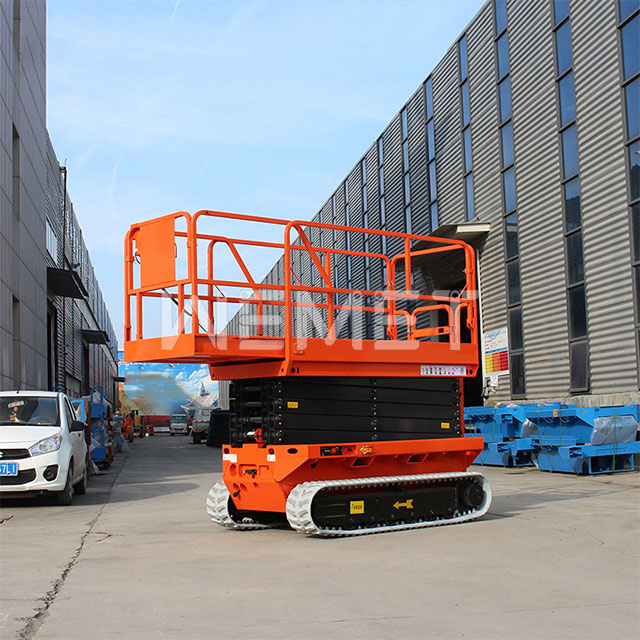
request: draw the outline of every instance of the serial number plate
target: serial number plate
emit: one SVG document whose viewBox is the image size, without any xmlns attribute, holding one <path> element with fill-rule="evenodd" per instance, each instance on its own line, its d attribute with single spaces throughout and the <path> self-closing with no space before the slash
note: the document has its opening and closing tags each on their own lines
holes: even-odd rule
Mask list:
<svg viewBox="0 0 640 640">
<path fill-rule="evenodd" d="M 420 365 L 420 376 L 465 376 L 467 372 L 466 366 L 462 365 Z"/>
<path fill-rule="evenodd" d="M 0 462 L 0 476 L 14 476 L 18 475 L 18 464 L 15 462 Z"/>
</svg>

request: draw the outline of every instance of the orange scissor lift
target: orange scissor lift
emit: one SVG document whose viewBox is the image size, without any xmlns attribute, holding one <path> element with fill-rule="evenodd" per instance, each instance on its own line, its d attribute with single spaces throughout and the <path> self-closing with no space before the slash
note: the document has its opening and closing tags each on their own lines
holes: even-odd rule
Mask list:
<svg viewBox="0 0 640 640">
<path fill-rule="evenodd" d="M 215 484 L 207 499 L 207 511 L 215 523 L 235 529 L 256 529 L 288 523 L 297 531 L 318 536 L 354 535 L 462 522 L 481 517 L 489 508 L 492 490 L 482 474 L 466 471 L 483 448 L 483 438 L 464 438 L 462 381 L 478 370 L 476 278 L 474 250 L 463 241 L 339 225 L 277 219 L 202 210 L 192 215 L 180 212 L 132 225 L 125 239 L 125 361 L 207 363 L 214 380 L 230 380 L 231 438 L 223 448 L 223 483 Z M 425 260 L 447 260 L 458 259 L 463 285 L 455 292 L 418 293 L 412 289 L 415 268 Z M 254 279 L 250 267 L 264 251 L 280 254 L 280 275 L 276 278 Z M 338 286 L 352 271 L 361 288 Z M 244 239 L 231 237 L 239 226 L 252 228 Z M 378 273 L 378 286 L 373 288 L 371 273 Z"/>
</svg>

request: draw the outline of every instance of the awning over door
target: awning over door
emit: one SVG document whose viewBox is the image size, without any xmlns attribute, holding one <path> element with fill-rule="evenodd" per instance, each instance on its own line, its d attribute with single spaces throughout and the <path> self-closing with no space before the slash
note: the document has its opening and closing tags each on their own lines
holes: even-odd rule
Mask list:
<svg viewBox="0 0 640 640">
<path fill-rule="evenodd" d="M 51 267 L 47 267 L 47 290 L 48 294 L 58 296 L 79 299 L 85 299 L 88 294 L 77 272 L 71 269 L 63 269 Z"/>
<path fill-rule="evenodd" d="M 476 244 L 485 238 L 491 230 L 491 223 L 470 222 L 469 223 L 440 225 L 431 235 L 446 238 L 450 238 L 464 241 L 472 245 Z"/>
<path fill-rule="evenodd" d="M 86 329 L 82 329 L 81 334 L 85 341 L 89 344 L 109 344 L 109 338 L 106 332 L 99 330 Z"/>
</svg>

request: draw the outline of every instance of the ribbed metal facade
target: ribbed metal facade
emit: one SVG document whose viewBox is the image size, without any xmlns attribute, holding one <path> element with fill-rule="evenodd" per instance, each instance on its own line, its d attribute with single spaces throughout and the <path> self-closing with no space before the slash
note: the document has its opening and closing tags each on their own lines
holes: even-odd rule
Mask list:
<svg viewBox="0 0 640 640">
<path fill-rule="evenodd" d="M 46 8 L 44 0 L 0 2 L 0 386 L 0 390 L 64 388 L 73 396 L 81 395 L 89 385 L 102 384 L 108 399 L 114 402 L 116 395 L 113 377 L 117 372 L 117 339 L 70 199 L 65 197 L 60 167 L 46 129 L 46 37 Z M 88 294 L 86 300 L 63 298 L 49 292 L 47 267 L 75 269 Z M 86 344 L 82 334 L 83 329 L 104 331 L 109 337 L 109 346 Z M 65 200 L 67 206 L 66 229 L 63 225 Z"/>
<path fill-rule="evenodd" d="M 570 374 L 570 336 L 567 305 L 568 291 L 563 184 L 563 160 L 554 28 L 558 25 L 552 0 L 506 0 L 511 114 L 517 206 L 517 224 L 524 363 L 524 393 L 518 400 L 571 400 L 580 404 L 638 401 L 639 380 L 635 330 L 632 258 L 623 105 L 621 90 L 618 0 L 583 0 L 570 2 L 571 45 L 579 165 L 588 351 L 588 391 L 577 393 Z M 499 75 L 494 0 L 486 3 L 428 76 L 432 84 L 439 231 L 431 228 L 425 84 L 421 84 L 382 133 L 384 192 L 380 188 L 377 138 L 349 174 L 321 208 L 313 220 L 383 228 L 380 203 L 384 196 L 386 230 L 406 231 L 406 203 L 411 207 L 411 228 L 414 233 L 441 233 L 443 225 L 466 224 L 465 165 L 460 54 L 465 50 L 468 67 L 470 125 L 473 176 L 474 222 L 491 223 L 490 234 L 477 243 L 483 332 L 508 326 L 503 188 L 499 105 L 497 83 L 503 74 Z M 337 260 L 340 286 L 363 287 L 366 275 L 363 260 Z M 505 401 L 512 397 L 509 375 L 502 375 L 490 401 Z M 410 196 L 406 196 L 403 117 L 406 110 Z M 366 212 L 362 195 L 362 158 L 366 160 Z M 381 273 L 372 268 L 369 275 L 373 288 L 380 285 Z M 268 275 L 267 282 L 282 282 L 282 267 Z M 347 247 L 345 233 L 337 232 L 336 247 Z M 386 253 L 393 255 L 401 248 L 390 240 Z M 303 280 L 308 283 L 310 266 L 302 264 Z M 331 246 L 334 240 L 325 232 L 322 243 Z M 354 337 L 363 329 L 352 326 Z"/>
</svg>

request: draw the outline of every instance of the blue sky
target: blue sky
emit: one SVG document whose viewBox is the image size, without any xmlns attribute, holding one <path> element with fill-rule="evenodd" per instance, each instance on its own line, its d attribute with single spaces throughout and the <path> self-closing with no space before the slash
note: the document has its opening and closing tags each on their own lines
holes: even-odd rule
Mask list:
<svg viewBox="0 0 640 640">
<path fill-rule="evenodd" d="M 60 162 L 68 165 L 70 194 L 120 341 L 123 326 L 122 261 L 123 236 L 131 223 L 179 210 L 195 211 L 204 208 L 299 219 L 310 219 L 436 64 L 482 5 L 481 0 L 235 0 L 48 0 L 48 127 Z"/>
</svg>

